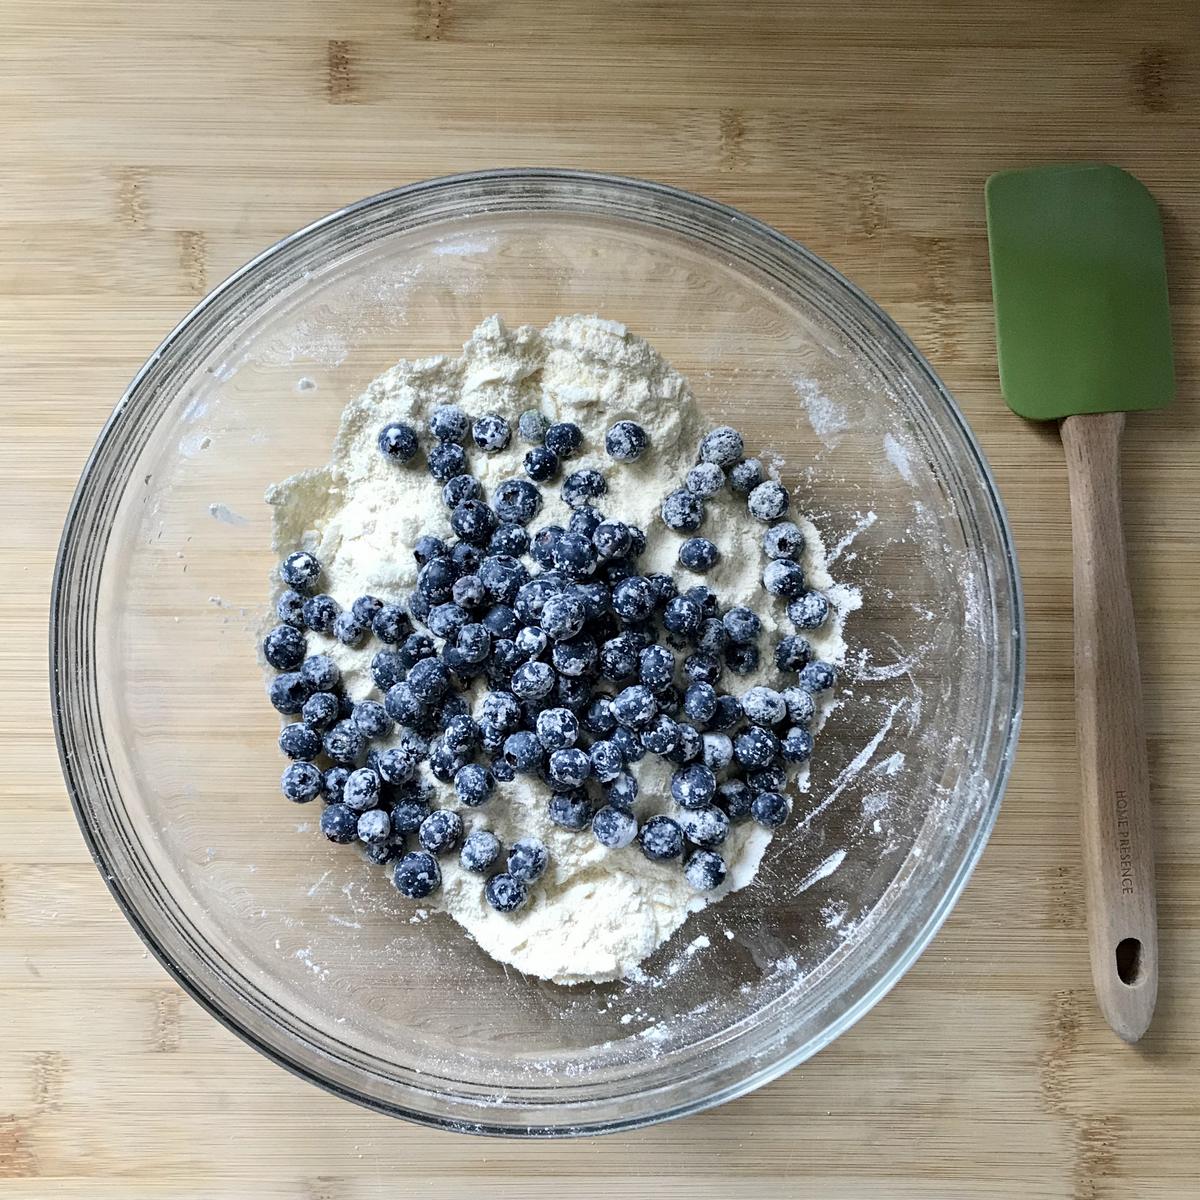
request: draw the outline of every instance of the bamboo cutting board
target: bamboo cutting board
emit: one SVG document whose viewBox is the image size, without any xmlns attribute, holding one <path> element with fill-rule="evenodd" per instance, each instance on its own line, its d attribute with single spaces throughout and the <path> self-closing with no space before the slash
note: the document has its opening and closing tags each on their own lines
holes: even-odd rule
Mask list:
<svg viewBox="0 0 1200 1200">
<path fill-rule="evenodd" d="M 363 1200 L 397 1195 L 614 1197 L 1069 1198 L 1200 1196 L 1200 655 L 1200 416 L 1200 18 L 1190 0 L 845 4 L 817 2 L 374 0 L 183 3 L 179 0 L 5 0 L 0 106 L 6 138 L 0 170 L 0 555 L 2 796 L 0 851 L 0 1199 Z M 356 1109 L 294 1079 L 244 1047 L 177 990 L 119 915 L 85 853 L 65 798 L 49 726 L 44 643 L 49 579 L 65 505 L 98 428 L 143 357 L 199 296 L 262 246 L 325 211 L 377 190 L 444 172 L 529 162 L 648 176 L 732 202 L 799 238 L 870 292 L 908 329 L 962 403 L 994 466 L 1015 527 L 1028 601 L 1030 668 L 1022 751 L 996 832 L 965 896 L 931 948 L 886 1001 L 809 1065 L 739 1102 L 666 1127 L 571 1144 L 502 1143 L 432 1133 Z M 1138 1049 L 1117 1044 L 1094 1007 L 1088 970 L 1079 864 L 1071 677 L 1071 579 L 1064 464 L 1058 438 L 1014 419 L 998 398 L 982 202 L 982 180 L 996 169 L 1069 158 L 1113 160 L 1143 178 L 1164 207 L 1179 373 L 1176 406 L 1130 420 L 1125 442 L 1126 517 L 1144 678 L 1159 865 L 1162 983 L 1156 1024 Z"/>
</svg>

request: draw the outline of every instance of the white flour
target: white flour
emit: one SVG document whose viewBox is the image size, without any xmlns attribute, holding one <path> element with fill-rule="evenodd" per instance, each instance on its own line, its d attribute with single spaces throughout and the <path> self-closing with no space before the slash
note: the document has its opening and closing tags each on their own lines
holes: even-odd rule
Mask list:
<svg viewBox="0 0 1200 1200">
<path fill-rule="evenodd" d="M 523 476 L 515 420 L 524 409 L 539 408 L 553 420 L 572 420 L 584 430 L 584 449 L 569 468 L 597 467 L 607 478 L 609 493 L 597 502 L 602 511 L 644 528 L 649 547 L 638 563 L 644 572 L 671 572 L 683 586 L 707 581 L 727 606 L 746 604 L 763 618 L 763 670 L 753 677 L 727 676 L 723 685 L 738 693 L 758 682 L 783 686 L 769 653 L 782 630 L 791 631 L 783 602 L 761 588 L 763 525 L 748 515 L 744 498 L 727 491 L 709 502 L 703 533 L 721 548 L 717 568 L 694 579 L 676 563 L 681 536 L 664 526 L 658 514 L 662 498 L 680 485 L 707 427 L 684 379 L 644 341 L 612 321 L 580 316 L 557 318 L 541 331 L 528 326 L 511 331 L 494 315 L 477 328 L 459 356 L 398 363 L 346 407 L 328 466 L 300 473 L 268 490 L 279 552 L 305 547 L 318 555 L 325 568 L 323 587 L 345 607 L 364 592 L 397 599 L 415 587 L 417 569 L 410 548 L 421 533 L 450 537 L 447 509 L 421 458 L 399 468 L 376 450 L 377 431 L 391 420 L 411 423 L 425 439 L 426 416 L 438 404 L 456 403 L 472 416 L 498 411 L 514 424 L 510 449 L 492 456 L 471 450 L 468 469 L 483 482 L 486 496 L 501 479 Z M 507 846 L 519 836 L 537 835 L 548 846 L 552 864 L 517 915 L 502 915 L 485 904 L 481 877 L 462 871 L 453 855 L 443 859 L 444 888 L 433 897 L 491 956 L 533 975 L 568 983 L 625 978 L 695 911 L 752 881 L 771 834 L 754 824 L 736 825 L 722 848 L 730 876 L 718 890 L 700 895 L 689 887 L 678 863 L 652 863 L 635 845 L 616 851 L 603 848 L 589 834 L 561 830 L 546 817 L 547 788 L 541 782 L 519 775 L 480 810 L 457 805 L 452 786 L 437 783 L 439 804 L 460 810 L 466 826 L 491 828 Z M 360 699 L 375 688 L 368 668 L 376 646 L 355 651 L 319 634 L 310 634 L 310 653 L 328 653 L 340 663 L 351 695 Z M 670 764 L 649 754 L 631 768 L 640 783 L 639 818 L 669 808 Z M 646 427 L 651 449 L 636 464 L 616 464 L 603 453 L 604 433 L 614 422 L 628 417 Z M 808 538 L 804 563 L 812 588 L 831 588 L 821 539 L 809 521 L 793 516 Z M 841 609 L 810 639 L 818 656 L 838 663 L 844 659 Z M 533 524 L 566 523 L 571 512 L 548 484 L 543 511 Z"/>
</svg>

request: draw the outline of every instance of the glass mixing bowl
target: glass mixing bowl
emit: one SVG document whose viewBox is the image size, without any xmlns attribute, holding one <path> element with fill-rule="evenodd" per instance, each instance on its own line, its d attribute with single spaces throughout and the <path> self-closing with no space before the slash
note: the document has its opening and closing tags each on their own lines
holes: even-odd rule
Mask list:
<svg viewBox="0 0 1200 1200">
<path fill-rule="evenodd" d="M 873 1006 L 915 959 L 951 908 L 989 836 L 1010 765 L 1019 720 L 1023 641 L 1019 582 L 1006 519 L 980 451 L 947 391 L 898 327 L 837 272 L 795 243 L 732 209 L 652 183 L 557 171 L 508 171 L 439 179 L 375 197 L 323 219 L 266 251 L 208 296 L 156 350 L 115 409 L 84 471 L 64 532 L 54 586 L 51 640 L 57 730 L 66 782 L 94 857 L 129 920 L 184 988 L 249 1043 L 301 1075 L 373 1108 L 453 1129 L 550 1136 L 634 1127 L 730 1099 L 803 1062 Z M 582 311 L 618 319 L 646 337 L 689 379 L 704 409 L 781 457 L 783 476 L 826 537 L 836 578 L 862 595 L 846 626 L 851 656 L 813 762 L 808 822 L 795 820 L 773 841 L 756 884 L 693 916 L 630 982 L 566 987 L 522 976 L 489 959 L 443 914 L 420 916 L 379 869 L 317 833 L 318 805 L 294 807 L 278 794 L 277 724 L 255 654 L 275 565 L 264 487 L 298 470 L 325 463 L 342 406 L 395 359 L 452 351 L 493 311 L 514 325 Z"/>
</svg>

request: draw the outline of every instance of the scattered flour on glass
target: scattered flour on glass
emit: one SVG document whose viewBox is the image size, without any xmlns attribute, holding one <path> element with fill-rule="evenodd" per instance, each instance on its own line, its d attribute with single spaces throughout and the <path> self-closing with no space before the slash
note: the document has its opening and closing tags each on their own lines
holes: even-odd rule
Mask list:
<svg viewBox="0 0 1200 1200">
<path fill-rule="evenodd" d="M 829 449 L 835 448 L 841 440 L 842 435 L 850 428 L 850 420 L 844 409 L 829 397 L 811 380 L 799 376 L 792 381 L 792 386 L 803 406 L 811 428 L 819 440 Z"/>
<path fill-rule="evenodd" d="M 410 422 L 425 439 L 429 413 L 437 405 L 455 403 L 472 416 L 498 412 L 513 422 L 528 407 L 581 426 L 586 446 L 571 468 L 596 467 L 608 481 L 603 511 L 644 528 L 649 546 L 639 562 L 644 573 L 666 571 L 689 583 L 676 557 L 682 537 L 663 525 L 658 508 L 695 460 L 697 442 L 708 427 L 685 379 L 646 342 L 616 322 L 583 316 L 558 317 L 544 328 L 509 328 L 495 315 L 477 327 L 459 355 L 400 362 L 371 383 L 344 411 L 329 464 L 293 476 L 268 490 L 277 551 L 309 548 L 325 566 L 324 586 L 343 607 L 359 595 L 404 596 L 416 585 L 416 566 L 409 549 L 421 533 L 450 536 L 447 511 L 421 457 L 404 469 L 382 458 L 375 445 L 379 427 L 391 421 Z M 724 885 L 707 894 L 692 891 L 677 863 L 652 863 L 635 846 L 609 851 L 587 836 L 562 830 L 547 819 L 545 785 L 520 776 L 483 810 L 460 808 L 449 785 L 437 783 L 437 804 L 459 810 L 467 828 L 490 827 L 506 845 L 520 836 L 539 836 L 549 848 L 551 865 L 520 913 L 501 915 L 486 905 L 478 877 L 462 871 L 453 855 L 443 861 L 444 886 L 432 899 L 493 957 L 528 974 L 566 983 L 647 978 L 638 966 L 694 913 L 751 882 L 772 835 L 752 822 L 735 826 L 723 849 L 730 871 Z M 726 492 L 709 502 L 704 534 L 719 546 L 722 558 L 706 578 L 726 607 L 744 603 L 760 614 L 765 648 L 791 629 L 784 602 L 761 589 L 761 524 L 749 516 L 742 498 Z M 822 538 L 810 520 L 794 517 L 807 536 L 804 565 L 811 586 L 829 594 L 835 613 L 811 638 L 816 656 L 841 664 L 845 658 L 842 624 L 861 598 L 831 580 Z M 369 649 L 352 650 L 323 635 L 310 634 L 310 653 L 327 653 L 337 661 L 354 699 L 373 693 Z M 639 819 L 668 808 L 671 765 L 649 754 L 632 768 L 640 782 Z M 651 434 L 651 449 L 634 464 L 616 464 L 604 454 L 604 432 L 622 418 L 636 420 Z M 489 493 L 500 480 L 520 476 L 524 447 L 515 436 L 509 450 L 495 455 L 470 454 L 470 467 Z M 758 683 L 781 687 L 787 683 L 766 652 L 763 669 L 751 676 L 729 678 L 729 689 L 739 693 Z M 566 524 L 570 513 L 552 487 L 536 524 Z M 477 711 L 483 688 L 478 684 L 472 698 Z"/>
</svg>

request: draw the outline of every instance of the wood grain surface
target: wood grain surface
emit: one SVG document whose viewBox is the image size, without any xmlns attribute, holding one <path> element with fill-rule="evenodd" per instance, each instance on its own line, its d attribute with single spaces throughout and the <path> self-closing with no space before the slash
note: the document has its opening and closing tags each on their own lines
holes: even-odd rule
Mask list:
<svg viewBox="0 0 1200 1200">
<path fill-rule="evenodd" d="M 831 2 L 372 0 L 211 0 L 3 0 L 0 193 L 0 567 L 3 836 L 0 840 L 0 1198 L 86 1197 L 90 1200 L 351 1200 L 417 1193 L 433 1196 L 928 1197 L 1200 1197 L 1200 653 L 1200 446 L 1196 400 L 1200 363 L 1200 12 L 1190 0 Z M 930 949 L 888 998 L 808 1067 L 722 1109 L 634 1134 L 560 1144 L 518 1144 L 436 1134 L 355 1109 L 293 1078 L 243 1046 L 178 991 L 117 912 L 86 854 L 64 794 L 50 729 L 45 654 L 48 586 L 65 506 L 96 432 L 138 364 L 197 297 L 262 246 L 323 212 L 374 191 L 439 173 L 520 163 L 589 168 L 657 178 L 737 205 L 804 241 L 875 296 L 909 331 L 957 395 L 992 461 L 1016 530 L 1030 619 L 1027 713 L 1018 766 L 993 838 L 965 896 Z M 1131 416 L 1124 440 L 1125 515 L 1142 663 L 1159 873 L 1161 980 L 1157 1020 L 1139 1047 L 1119 1044 L 1092 999 L 1081 883 L 1071 661 L 1071 568 L 1064 460 L 1058 436 L 1015 419 L 998 397 L 982 201 L 984 177 L 1000 168 L 1071 158 L 1110 160 L 1139 174 L 1164 208 L 1179 369 L 1179 399 L 1171 410 Z"/>
</svg>

